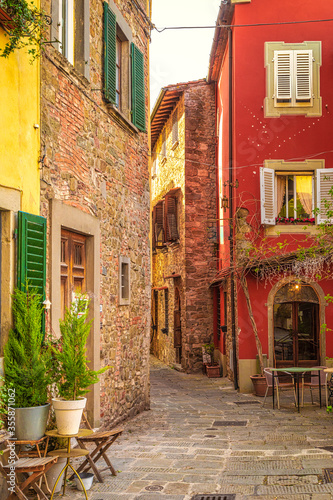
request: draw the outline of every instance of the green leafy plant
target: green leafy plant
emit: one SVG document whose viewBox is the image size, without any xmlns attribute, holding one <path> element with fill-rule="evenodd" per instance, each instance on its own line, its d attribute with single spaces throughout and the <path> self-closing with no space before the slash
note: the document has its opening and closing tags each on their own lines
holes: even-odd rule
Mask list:
<svg viewBox="0 0 333 500">
<path fill-rule="evenodd" d="M 71 308 L 66 310 L 64 321 L 60 321 L 61 337 L 57 346 L 52 349 L 54 355 L 56 367 L 56 382 L 60 397 L 69 400 L 75 400 L 89 392 L 89 386 L 99 381 L 99 376 L 111 367 L 107 366 L 97 371 L 89 369 L 86 354 L 86 343 L 90 330 L 92 321 L 87 322 L 88 308 L 89 301 L 83 296 L 78 296 L 75 302 L 72 303 Z"/>
<path fill-rule="evenodd" d="M 36 290 L 26 286 L 26 291 L 15 289 L 12 296 L 13 302 L 14 329 L 10 329 L 8 341 L 4 350 L 4 366 L 6 386 L 15 388 L 15 407 L 28 407 L 39 406 L 47 403 L 48 395 L 48 387 L 50 383 L 50 351 L 43 343 L 42 321 L 43 307 L 40 296 Z"/>
<path fill-rule="evenodd" d="M 214 343 L 207 343 L 203 345 L 205 352 L 210 355 L 213 355 L 215 348 L 215 347 Z"/>
<path fill-rule="evenodd" d="M 46 29 L 51 23 L 51 18 L 35 6 L 33 1 L 19 0 L 0 0 L 0 8 L 4 10 L 9 17 L 8 20 L 1 19 L 1 23 L 5 31 L 5 34 L 9 39 L 4 48 L 0 52 L 0 56 L 6 58 L 17 49 L 28 48 L 28 53 L 31 57 L 31 63 L 40 56 L 40 52 L 43 45 L 46 41 Z"/>
<path fill-rule="evenodd" d="M 4 429 L 5 425 L 6 417 L 8 413 L 8 401 L 9 397 L 8 392 L 8 386 L 5 385 L 5 379 L 4 377 L 0 375 L 0 426 L 0 430 Z"/>
</svg>

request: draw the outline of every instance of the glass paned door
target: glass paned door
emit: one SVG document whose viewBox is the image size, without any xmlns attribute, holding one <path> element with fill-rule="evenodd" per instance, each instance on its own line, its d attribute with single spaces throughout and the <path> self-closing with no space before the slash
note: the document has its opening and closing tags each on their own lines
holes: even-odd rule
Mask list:
<svg viewBox="0 0 333 500">
<path fill-rule="evenodd" d="M 275 362 L 277 367 L 292 366 L 311 366 L 315 364 L 319 364 L 319 347 L 318 324 L 318 304 L 303 302 L 293 302 L 289 303 L 274 304 L 274 348 Z"/>
<path fill-rule="evenodd" d="M 276 364 L 279 361 L 293 361 L 294 357 L 294 346 L 293 323 L 293 309 L 291 303 L 274 304 L 274 347 Z"/>
</svg>

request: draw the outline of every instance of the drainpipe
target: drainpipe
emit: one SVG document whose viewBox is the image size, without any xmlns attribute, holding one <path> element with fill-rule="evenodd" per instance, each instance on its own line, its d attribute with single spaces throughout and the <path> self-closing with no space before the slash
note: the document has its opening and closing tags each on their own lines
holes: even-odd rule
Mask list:
<svg viewBox="0 0 333 500">
<path fill-rule="evenodd" d="M 234 386 L 235 390 L 239 389 L 238 382 L 238 376 L 237 353 L 235 314 L 235 290 L 234 255 L 234 239 L 233 220 L 234 216 L 233 183 L 233 44 L 232 29 L 229 27 L 228 32 L 229 58 L 229 227 L 230 233 L 229 237 L 230 247 L 231 287 L 231 315 L 232 337 L 233 360 Z"/>
</svg>

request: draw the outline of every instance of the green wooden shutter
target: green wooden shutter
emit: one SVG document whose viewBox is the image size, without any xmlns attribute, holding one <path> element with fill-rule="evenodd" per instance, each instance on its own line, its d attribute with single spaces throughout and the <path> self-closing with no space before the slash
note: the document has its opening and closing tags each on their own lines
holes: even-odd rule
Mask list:
<svg viewBox="0 0 333 500">
<path fill-rule="evenodd" d="M 116 102 L 116 16 L 110 9 L 107 3 L 104 1 L 104 88 L 104 93 L 106 100 L 115 104 Z"/>
<path fill-rule="evenodd" d="M 145 84 L 144 61 L 144 57 L 142 52 L 132 43 L 131 45 L 132 67 L 132 122 L 139 130 L 144 131 L 146 130 L 145 125 Z"/>
<path fill-rule="evenodd" d="M 18 212 L 18 249 L 17 254 L 18 258 L 17 273 L 17 285 L 20 290 L 24 289 L 27 283 L 33 288 L 37 289 L 44 301 L 45 297 L 46 269 L 46 218 L 23 212 Z"/>
</svg>

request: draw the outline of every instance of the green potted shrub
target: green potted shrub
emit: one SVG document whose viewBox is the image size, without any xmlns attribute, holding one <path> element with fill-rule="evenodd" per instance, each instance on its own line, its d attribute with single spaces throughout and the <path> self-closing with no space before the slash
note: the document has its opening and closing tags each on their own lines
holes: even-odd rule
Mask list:
<svg viewBox="0 0 333 500">
<path fill-rule="evenodd" d="M 44 344 L 42 327 L 43 305 L 40 296 L 37 291 L 27 285 L 25 291 L 15 289 L 13 295 L 13 306 L 14 328 L 10 330 L 7 344 L 4 349 L 4 367 L 6 387 L 10 388 L 12 395 L 10 405 L 15 411 L 15 435 L 17 439 L 38 440 L 44 435 L 48 417 L 50 404 L 48 402 L 48 389 L 50 382 L 50 352 Z"/>
<path fill-rule="evenodd" d="M 59 397 L 52 399 L 52 402 L 56 418 L 58 433 L 64 435 L 76 434 L 78 431 L 82 415 L 86 402 L 85 394 L 89 392 L 89 387 L 99 381 L 99 375 L 106 371 L 109 367 L 107 366 L 97 371 L 89 369 L 86 354 L 86 343 L 90 330 L 92 321 L 87 322 L 89 300 L 80 294 L 76 299 L 66 311 L 64 320 L 60 322 L 61 337 L 58 342 L 58 345 L 52 349 L 55 361 L 55 379 Z"/>
<path fill-rule="evenodd" d="M 203 360 L 204 370 L 209 378 L 215 378 L 220 377 L 220 367 L 218 363 L 214 362 L 214 357 L 213 359 L 215 347 L 214 343 L 207 343 L 202 346 Z"/>
</svg>

